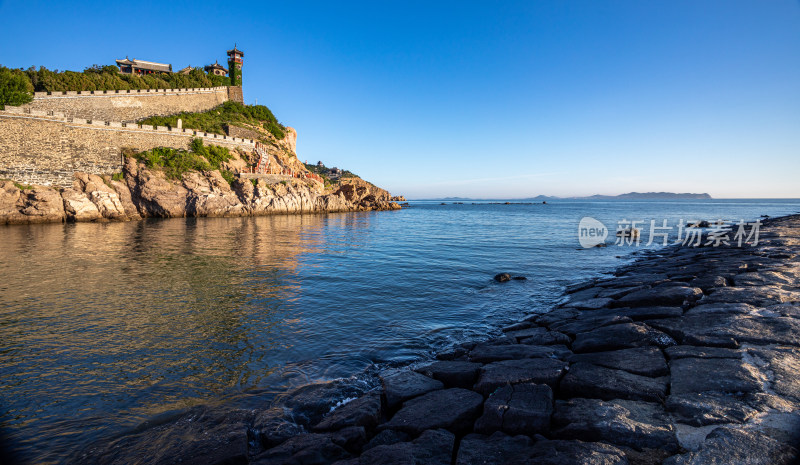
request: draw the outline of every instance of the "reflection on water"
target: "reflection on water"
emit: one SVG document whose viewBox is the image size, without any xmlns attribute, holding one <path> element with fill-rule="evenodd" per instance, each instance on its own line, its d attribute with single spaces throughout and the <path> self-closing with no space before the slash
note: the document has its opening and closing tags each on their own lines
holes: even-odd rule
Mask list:
<svg viewBox="0 0 800 465">
<path fill-rule="evenodd" d="M 159 412 L 227 398 L 245 405 L 260 402 L 296 383 L 359 374 L 372 364 L 403 363 L 430 355 L 431 351 L 461 340 L 479 337 L 526 311 L 544 311 L 558 300 L 564 283 L 613 269 L 629 251 L 615 248 L 580 250 L 575 229 L 581 216 L 590 215 L 609 225 L 620 219 L 703 218 L 746 218 L 796 212 L 798 201 L 702 202 L 567 202 L 548 205 L 458 205 L 418 204 L 415 208 L 394 212 L 320 215 L 154 220 L 127 223 L 35 225 L 0 228 L 0 424 L 25 456 L 37 462 L 52 463 L 97 437 L 117 433 Z M 528 276 L 527 281 L 496 285 L 490 277 L 501 270 Z"/>
</svg>

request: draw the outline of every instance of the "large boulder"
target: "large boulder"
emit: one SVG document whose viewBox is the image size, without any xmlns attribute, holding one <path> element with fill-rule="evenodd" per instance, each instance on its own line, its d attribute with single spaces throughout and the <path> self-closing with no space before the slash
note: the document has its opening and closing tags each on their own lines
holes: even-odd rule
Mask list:
<svg viewBox="0 0 800 465">
<path fill-rule="evenodd" d="M 475 386 L 475 390 L 487 396 L 498 388 L 507 384 L 531 383 L 538 384 L 548 384 L 551 388 L 556 385 L 567 367 L 567 363 L 560 360 L 549 358 L 534 358 L 532 359 L 510 360 L 500 361 L 488 364 L 481 368 L 481 372 L 478 381 Z"/>
<path fill-rule="evenodd" d="M 415 436 L 429 429 L 446 429 L 456 433 L 462 433 L 471 429 L 473 422 L 480 412 L 484 397 L 472 391 L 459 388 L 442 390 L 436 390 L 405 402 L 402 407 L 390 420 L 378 427 L 382 430 L 391 429 L 402 431 Z"/>
<path fill-rule="evenodd" d="M 577 334 L 572 346 L 575 353 L 604 351 L 647 346 L 653 346 L 664 348 L 676 344 L 675 340 L 670 336 L 643 323 L 625 323 L 598 328 L 587 332 Z"/>
<path fill-rule="evenodd" d="M 485 434 L 491 434 L 496 431 L 503 431 L 511 435 L 524 434 L 528 435 L 539 434 L 546 434 L 549 430 L 550 420 L 553 410 L 553 393 L 550 386 L 525 383 L 524 384 L 506 385 L 494 391 L 484 405 L 483 414 L 475 423 L 475 432 Z"/>
<path fill-rule="evenodd" d="M 699 299 L 703 294 L 700 288 L 678 285 L 680 286 L 659 286 L 648 289 L 643 289 L 629 293 L 616 301 L 615 306 L 624 307 L 657 306 L 680 306 L 686 302 L 693 302 Z"/>
<path fill-rule="evenodd" d="M 407 369 L 382 375 L 381 379 L 384 394 L 388 408 L 391 410 L 405 401 L 410 399 L 444 387 L 443 383 L 419 373 Z"/>
</svg>

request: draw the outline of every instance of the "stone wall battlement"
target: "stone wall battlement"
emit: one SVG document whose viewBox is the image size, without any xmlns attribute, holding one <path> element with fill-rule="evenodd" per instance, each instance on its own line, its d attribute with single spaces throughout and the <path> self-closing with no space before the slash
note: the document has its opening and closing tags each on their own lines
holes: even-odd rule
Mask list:
<svg viewBox="0 0 800 465">
<path fill-rule="evenodd" d="M 188 149 L 192 138 L 199 137 L 207 144 L 253 151 L 255 144 L 253 140 L 208 133 L 187 128 L 156 127 L 131 123 L 73 118 L 61 113 L 13 107 L 6 111 L 0 111 L 0 178 L 8 178 L 22 183 L 68 187 L 72 185 L 74 173 L 109 174 L 121 170 L 123 161 L 121 153 L 123 148 L 142 151 L 161 146 L 179 149 Z"/>
<path fill-rule="evenodd" d="M 227 86 L 219 86 L 221 87 L 201 88 L 158 89 L 134 89 L 112 90 L 80 91 L 66 91 L 34 92 L 34 100 L 57 98 L 94 97 L 109 97 L 123 95 L 135 95 L 139 96 L 144 95 L 149 95 L 153 96 L 162 95 L 187 95 L 205 93 L 227 92 Z"/>
</svg>

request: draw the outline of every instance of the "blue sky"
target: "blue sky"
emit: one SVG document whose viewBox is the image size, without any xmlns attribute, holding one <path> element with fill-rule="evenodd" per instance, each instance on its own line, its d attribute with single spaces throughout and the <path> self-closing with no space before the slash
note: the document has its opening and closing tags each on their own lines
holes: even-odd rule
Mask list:
<svg viewBox="0 0 800 465">
<path fill-rule="evenodd" d="M 800 197 L 800 0 L 542 1 L 504 2 L 178 2 L 50 2 L 0 0 L 0 64 L 12 67 L 46 66 L 50 68 L 80 70 L 94 63 L 111 64 L 123 56 L 171 63 L 177 68 L 223 60 L 234 41 L 245 53 L 243 74 L 245 101 L 268 105 L 283 123 L 298 129 L 298 156 L 303 160 L 347 168 L 378 185 L 411 198 L 454 196 L 509 198 L 545 195 L 617 194 L 632 191 L 708 192 L 714 197 Z"/>
</svg>

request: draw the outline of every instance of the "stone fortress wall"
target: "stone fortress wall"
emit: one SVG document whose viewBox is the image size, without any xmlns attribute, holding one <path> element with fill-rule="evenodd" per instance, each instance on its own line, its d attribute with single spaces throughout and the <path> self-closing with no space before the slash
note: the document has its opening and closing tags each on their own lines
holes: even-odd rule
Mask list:
<svg viewBox="0 0 800 465">
<path fill-rule="evenodd" d="M 146 117 L 170 115 L 182 112 L 202 112 L 215 107 L 230 99 L 229 94 L 241 95 L 241 90 L 232 93 L 227 86 L 214 88 L 118 90 L 98 91 L 35 92 L 33 101 L 20 107 L 34 111 L 57 112 L 73 118 L 96 119 L 107 121 L 132 122 Z"/>
<path fill-rule="evenodd" d="M 192 137 L 200 137 L 207 144 L 252 151 L 255 146 L 255 140 L 207 133 L 186 128 L 157 127 L 128 123 L 70 118 L 61 113 L 52 113 L 8 107 L 6 111 L 0 111 L 0 179 L 10 179 L 25 184 L 47 185 L 63 187 L 72 186 L 74 172 L 84 172 L 92 174 L 109 174 L 122 171 L 122 148 L 130 148 L 141 151 L 161 146 L 179 149 L 188 149 Z"/>
<path fill-rule="evenodd" d="M 186 111 L 195 112 L 208 110 L 230 100 L 242 102 L 241 87 L 218 87 L 193 89 L 166 89 L 35 93 L 33 102 L 19 107 L 7 106 L 5 111 L 0 111 L 0 179 L 11 179 L 20 183 L 68 187 L 72 185 L 74 172 L 86 172 L 92 174 L 108 174 L 120 171 L 122 166 L 122 148 L 145 150 L 160 146 L 186 149 L 192 137 L 202 137 L 206 143 L 253 151 L 255 144 L 253 140 L 205 133 L 186 128 L 155 127 L 135 124 L 136 120 L 157 115 L 169 115 Z"/>
</svg>

